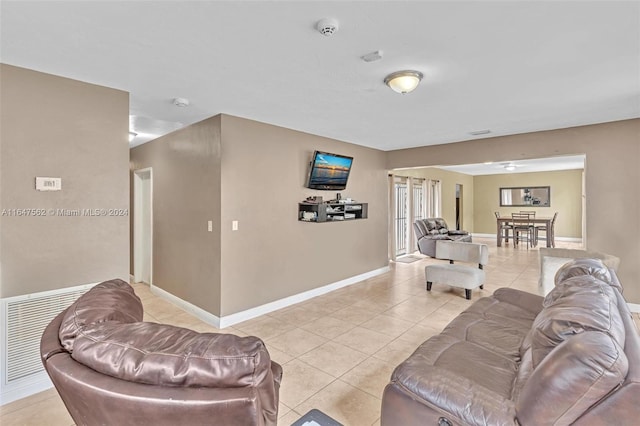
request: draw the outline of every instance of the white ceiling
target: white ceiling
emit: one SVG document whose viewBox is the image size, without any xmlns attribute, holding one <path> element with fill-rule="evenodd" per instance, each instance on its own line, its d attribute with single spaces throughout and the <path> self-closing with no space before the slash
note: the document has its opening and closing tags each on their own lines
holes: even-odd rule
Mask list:
<svg viewBox="0 0 640 426">
<path fill-rule="evenodd" d="M 488 175 L 518 173 L 543 172 L 549 171 L 568 170 L 584 169 L 585 161 L 585 155 L 575 155 L 573 156 L 558 156 L 539 159 L 518 160 L 506 162 L 484 163 L 449 166 L 438 166 L 438 168 L 476 176 L 479 175 Z M 512 170 L 506 169 L 507 165 L 516 168 Z"/>
<path fill-rule="evenodd" d="M 481 1 L 427 1 L 311 2 L 117 1 L 2 1 L 0 5 L 0 62 L 129 91 L 132 130 L 139 134 L 135 142 L 140 143 L 217 114 L 225 113 L 384 150 L 452 142 L 640 117 L 640 2 L 582 1 L 491 2 Z M 412 94 L 398 95 L 382 84 L 386 74 L 403 69 L 414 69 L 425 73 L 422 83 Z M 337 18 L 340 28 L 332 38 L 320 35 L 313 26 L 323 17 Z M 360 57 L 375 50 L 383 50 L 383 60 L 366 64 Z M 175 97 L 189 98 L 191 105 L 182 109 L 171 104 Z M 469 132 L 490 129 L 490 134 L 472 137 Z"/>
</svg>

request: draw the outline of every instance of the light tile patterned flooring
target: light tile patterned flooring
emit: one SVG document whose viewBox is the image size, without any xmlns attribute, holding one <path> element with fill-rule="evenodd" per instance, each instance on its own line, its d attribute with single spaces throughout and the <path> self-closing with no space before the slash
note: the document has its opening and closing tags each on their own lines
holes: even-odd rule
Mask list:
<svg viewBox="0 0 640 426">
<path fill-rule="evenodd" d="M 511 287 L 536 293 L 538 277 L 538 250 L 511 246 L 496 247 L 494 239 L 474 239 L 490 246 L 490 264 L 486 267 L 487 281 L 483 290 L 473 290 L 472 302 L 464 299 L 464 291 L 435 283 L 430 293 L 425 292 L 424 265 L 440 261 L 427 258 L 410 264 L 392 263 L 390 272 L 290 307 L 220 330 L 206 324 L 151 293 L 145 284 L 133 284 L 145 307 L 145 320 L 182 326 L 202 332 L 219 332 L 258 336 L 264 340 L 272 358 L 283 366 L 284 374 L 280 392 L 279 425 L 289 425 L 313 408 L 320 409 L 343 424 L 353 426 L 379 425 L 382 392 L 395 366 L 411 354 L 420 343 L 437 333 L 457 315 L 480 297 L 489 295 L 498 287 Z M 0 407 L 0 422 L 3 426 L 18 425 L 74 425 L 55 390 L 51 389 Z M 559 242 L 557 246 L 580 249 L 580 244 Z M 640 315 L 634 313 L 634 319 L 640 325 Z"/>
</svg>

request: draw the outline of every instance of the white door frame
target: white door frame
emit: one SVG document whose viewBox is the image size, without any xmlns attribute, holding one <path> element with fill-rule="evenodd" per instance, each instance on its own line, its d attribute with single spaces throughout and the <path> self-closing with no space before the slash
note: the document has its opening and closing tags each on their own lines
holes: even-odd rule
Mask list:
<svg viewBox="0 0 640 426">
<path fill-rule="evenodd" d="M 134 170 L 133 175 L 133 184 L 134 200 L 133 213 L 134 217 L 133 238 L 133 254 L 134 252 L 133 273 L 135 282 L 140 282 L 143 268 L 144 243 L 145 237 L 142 224 L 144 219 L 142 214 L 143 210 L 142 207 L 145 200 L 143 198 L 143 180 L 149 179 L 149 234 L 149 283 L 146 284 L 152 285 L 153 279 L 153 176 L 152 167 L 148 168 Z"/>
</svg>

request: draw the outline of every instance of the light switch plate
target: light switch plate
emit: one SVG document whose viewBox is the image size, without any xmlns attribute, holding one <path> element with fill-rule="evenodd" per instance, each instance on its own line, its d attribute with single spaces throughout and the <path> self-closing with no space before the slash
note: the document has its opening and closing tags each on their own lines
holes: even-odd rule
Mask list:
<svg viewBox="0 0 640 426">
<path fill-rule="evenodd" d="M 232 229 L 233 231 L 237 231 L 238 229 L 238 222 L 239 221 L 236 220 L 232 221 Z"/>
</svg>

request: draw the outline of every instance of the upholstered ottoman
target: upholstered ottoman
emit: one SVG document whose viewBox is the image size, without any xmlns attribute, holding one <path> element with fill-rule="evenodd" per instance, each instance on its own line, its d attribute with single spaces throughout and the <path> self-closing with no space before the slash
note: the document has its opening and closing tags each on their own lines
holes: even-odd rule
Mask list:
<svg viewBox="0 0 640 426">
<path fill-rule="evenodd" d="M 484 244 L 444 241 L 437 241 L 436 246 L 436 258 L 449 260 L 450 264 L 441 264 L 429 265 L 425 267 L 426 288 L 429 292 L 434 282 L 446 284 L 451 286 L 465 289 L 465 298 L 471 300 L 471 290 L 478 287 L 483 288 L 486 276 L 482 266 L 488 264 L 488 247 Z M 472 263 L 476 263 L 478 267 L 460 264 L 454 264 L 454 261 L 458 261 Z"/>
<path fill-rule="evenodd" d="M 445 264 L 441 265 L 429 265 L 425 267 L 426 285 L 427 291 L 431 291 L 432 282 L 443 283 L 451 286 L 465 289 L 465 298 L 471 300 L 471 290 L 478 287 L 483 288 L 483 284 L 485 280 L 485 271 L 479 268 L 462 265 L 450 264 Z"/>
</svg>

